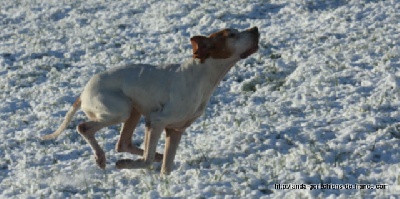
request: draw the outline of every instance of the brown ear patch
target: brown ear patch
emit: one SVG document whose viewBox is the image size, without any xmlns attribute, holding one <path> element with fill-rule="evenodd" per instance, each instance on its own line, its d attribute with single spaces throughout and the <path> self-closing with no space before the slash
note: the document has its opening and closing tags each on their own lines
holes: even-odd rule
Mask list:
<svg viewBox="0 0 400 199">
<path fill-rule="evenodd" d="M 203 63 L 205 59 L 209 57 L 209 52 L 212 45 L 209 40 L 209 38 L 202 36 L 195 36 L 190 39 L 192 45 L 193 53 L 193 58 L 197 58 L 201 60 L 201 63 Z"/>
<path fill-rule="evenodd" d="M 202 36 L 195 36 L 190 39 L 192 45 L 193 51 L 193 58 L 197 58 L 200 59 L 201 63 L 203 63 L 205 59 L 211 57 L 215 59 L 224 59 L 228 58 L 232 56 L 233 52 L 229 47 L 227 44 L 228 40 L 228 34 L 227 30 L 223 30 L 212 34 L 208 37 Z"/>
<path fill-rule="evenodd" d="M 229 48 L 228 44 L 229 40 L 228 39 L 230 31 L 229 29 L 226 29 L 219 31 L 210 35 L 209 37 L 214 43 L 214 48 L 212 51 L 210 56 L 213 58 L 218 59 L 225 59 L 231 57 L 233 53 L 233 50 Z"/>
<path fill-rule="evenodd" d="M 214 39 L 214 47 L 210 53 L 210 57 L 211 57 L 215 59 L 226 59 L 232 56 L 233 52 L 229 47 L 227 44 L 227 39 L 225 38 L 218 38 Z"/>
</svg>

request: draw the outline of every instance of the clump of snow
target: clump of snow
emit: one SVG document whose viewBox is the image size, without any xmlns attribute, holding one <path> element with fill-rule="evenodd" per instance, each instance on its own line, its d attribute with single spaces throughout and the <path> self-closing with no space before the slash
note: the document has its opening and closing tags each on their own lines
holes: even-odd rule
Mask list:
<svg viewBox="0 0 400 199">
<path fill-rule="evenodd" d="M 0 1 L 0 198 L 29 198 L 100 197 L 125 198 L 194 197 L 203 198 L 224 196 L 236 198 L 342 197 L 399 197 L 400 122 L 400 29 L 399 16 L 400 4 L 394 0 L 372 1 L 311 1 L 307 0 L 235 1 L 210 0 L 206 2 L 186 1 L 100 1 L 96 0 L 70 1 Z M 56 129 L 68 109 L 91 76 L 106 69 L 129 63 L 147 63 L 151 64 L 178 63 L 191 55 L 189 37 L 196 35 L 205 35 L 226 27 L 242 29 L 257 25 L 261 33 L 260 48 L 258 52 L 235 66 L 224 79 L 212 97 L 204 115 L 189 128 L 182 139 L 175 162 L 175 169 L 170 176 L 159 176 L 159 164 L 152 170 L 116 170 L 114 164 L 118 159 L 135 157 L 114 152 L 114 146 L 117 140 L 119 127 L 111 127 L 101 130 L 97 136 L 108 157 L 105 172 L 96 167 L 90 148 L 74 129 L 77 124 L 86 119 L 81 112 L 77 114 L 67 130 L 54 141 L 40 141 L 39 137 Z M 386 184 L 386 189 L 311 189 L 311 185 L 341 185 L 352 184 Z M 135 133 L 133 144 L 142 145 L 144 128 L 141 122 Z M 277 184 L 307 185 L 307 189 L 275 189 Z M 157 150 L 163 151 L 163 139 Z"/>
</svg>

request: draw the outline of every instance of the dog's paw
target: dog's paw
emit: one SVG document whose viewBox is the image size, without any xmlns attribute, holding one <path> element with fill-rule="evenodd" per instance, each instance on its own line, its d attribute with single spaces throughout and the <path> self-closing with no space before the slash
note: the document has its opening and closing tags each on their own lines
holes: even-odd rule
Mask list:
<svg viewBox="0 0 400 199">
<path fill-rule="evenodd" d="M 116 168 L 119 169 L 130 169 L 134 163 L 135 161 L 131 159 L 120 159 L 122 160 L 118 160 L 116 163 Z"/>
<path fill-rule="evenodd" d="M 166 170 L 162 170 L 161 173 L 161 175 L 166 176 L 170 175 L 171 173 L 171 171 Z"/>
<path fill-rule="evenodd" d="M 163 160 L 163 154 L 157 153 L 155 155 L 154 161 L 157 162 L 162 162 Z"/>
<path fill-rule="evenodd" d="M 99 167 L 104 170 L 106 167 L 106 158 L 104 153 L 100 154 L 96 154 L 95 157 L 96 162 Z"/>
<path fill-rule="evenodd" d="M 150 161 L 145 161 L 142 159 L 135 160 L 129 159 L 121 159 L 116 162 L 116 168 L 119 169 L 137 169 L 148 168 L 152 166 L 152 162 Z"/>
</svg>

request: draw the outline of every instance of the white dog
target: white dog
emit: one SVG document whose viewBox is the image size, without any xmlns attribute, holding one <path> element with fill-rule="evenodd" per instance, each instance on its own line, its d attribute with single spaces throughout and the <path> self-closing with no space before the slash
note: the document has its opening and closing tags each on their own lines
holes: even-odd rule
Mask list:
<svg viewBox="0 0 400 199">
<path fill-rule="evenodd" d="M 226 29 L 212 34 L 208 37 L 202 36 L 195 36 L 190 39 L 193 49 L 193 57 L 179 65 L 156 66 L 143 64 L 135 65 L 129 65 L 109 70 L 93 76 L 87 84 L 83 92 L 68 111 L 62 124 L 54 133 L 43 137 L 43 139 L 52 139 L 59 135 L 67 126 L 75 112 L 81 107 L 90 121 L 79 124 L 77 130 L 90 145 L 94 152 L 97 165 L 104 170 L 106 164 L 105 155 L 95 138 L 95 133 L 102 128 L 124 122 L 119 140 L 116 146 L 117 152 L 129 152 L 133 154 L 143 155 L 143 159 L 133 160 L 119 160 L 116 164 L 117 168 L 123 169 L 145 168 L 151 166 L 153 161 L 163 161 L 161 173 L 167 174 L 171 172 L 175 155 L 183 132 L 196 119 L 203 113 L 211 95 L 222 79 L 234 64 L 257 51 L 258 47 L 259 35 L 257 27 L 240 32 L 234 29 Z M 144 151 L 132 145 L 132 134 L 142 114 L 145 118 L 146 128 L 144 142 Z M 166 130 L 166 142 L 164 156 L 155 152 L 157 143 L 163 130 Z"/>
</svg>

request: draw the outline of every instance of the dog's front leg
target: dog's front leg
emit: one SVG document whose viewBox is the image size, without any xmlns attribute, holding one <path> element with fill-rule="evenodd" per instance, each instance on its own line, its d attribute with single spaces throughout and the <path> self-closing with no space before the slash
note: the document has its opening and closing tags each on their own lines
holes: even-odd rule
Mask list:
<svg viewBox="0 0 400 199">
<path fill-rule="evenodd" d="M 169 175 L 172 170 L 173 166 L 174 160 L 178 146 L 180 142 L 182 134 L 184 130 L 170 129 L 166 129 L 166 138 L 165 143 L 166 141 L 164 152 L 163 164 L 162 165 L 161 173 L 165 175 Z"/>
<path fill-rule="evenodd" d="M 163 130 L 165 126 L 163 124 L 156 122 L 146 122 L 145 143 L 143 158 L 137 160 L 125 159 L 117 161 L 116 166 L 119 169 L 132 169 L 147 168 L 151 166 L 153 162 L 155 157 L 157 144 Z"/>
</svg>

